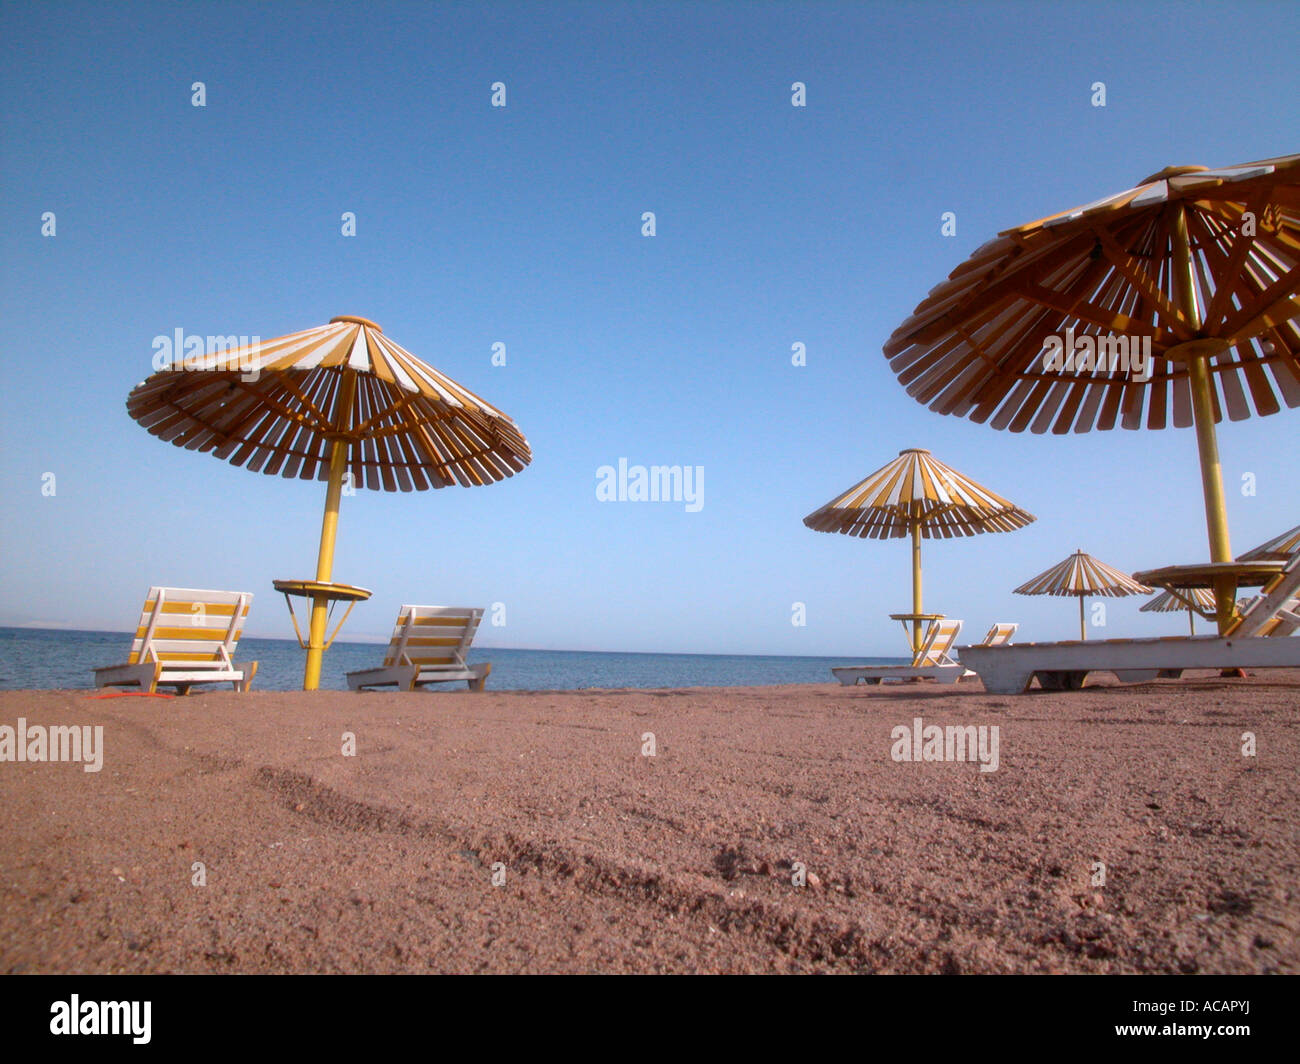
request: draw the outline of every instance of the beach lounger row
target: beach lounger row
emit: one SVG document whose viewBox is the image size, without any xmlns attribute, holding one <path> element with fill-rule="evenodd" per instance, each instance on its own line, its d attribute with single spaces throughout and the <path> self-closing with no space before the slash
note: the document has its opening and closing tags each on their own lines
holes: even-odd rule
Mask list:
<svg viewBox="0 0 1300 1064">
<path fill-rule="evenodd" d="M 96 688 L 134 687 L 151 694 L 166 686 L 184 695 L 197 685 L 230 682 L 236 692 L 250 690 L 259 662 L 235 662 L 234 655 L 252 603 L 252 593 L 161 587 L 151 587 L 146 598 L 127 663 L 93 669 Z M 411 692 L 430 684 L 465 680 L 471 690 L 482 691 L 492 667 L 490 663 L 468 664 L 466 658 L 484 612 L 480 608 L 402 605 L 381 667 L 346 674 L 351 690 L 389 685 Z"/>
<path fill-rule="evenodd" d="M 951 657 L 953 646 L 963 624 L 961 620 L 940 619 L 931 622 L 921 645 L 910 664 L 903 666 L 834 667 L 831 671 L 843 686 L 851 686 L 861 683 L 876 685 L 883 683 L 930 679 L 945 683 L 955 683 L 966 677 L 976 675 Z M 991 626 L 981 646 L 999 646 L 1007 644 L 1018 628 L 1016 624 L 998 623 Z"/>
<path fill-rule="evenodd" d="M 1143 682 L 1160 677 L 1177 678 L 1187 669 L 1233 669 L 1300 666 L 1300 639 L 1292 636 L 1300 627 L 1300 555 L 1296 556 L 1263 588 L 1225 635 L 1020 644 L 1015 646 L 973 646 L 958 648 L 960 663 L 975 671 L 991 694 L 1018 694 L 1027 691 L 1036 677 L 1045 690 L 1078 690 L 1090 671 L 1109 671 L 1123 682 Z"/>
<path fill-rule="evenodd" d="M 978 674 L 989 693 L 1012 694 L 1027 691 L 1035 678 L 1047 690 L 1080 689 L 1089 671 L 1110 671 L 1125 683 L 1180 676 L 1185 669 L 1300 667 L 1300 638 L 1291 638 L 1300 628 L 1300 558 L 1298 554 L 1244 608 L 1234 626 L 1223 636 L 1011 644 L 1016 624 L 994 624 L 980 644 L 953 649 L 963 621 L 947 619 L 931 621 L 919 650 L 907 666 L 840 666 L 831 670 L 842 686 L 923 680 L 951 683 Z M 151 694 L 166 686 L 184 695 L 197 685 L 229 682 L 236 691 L 249 691 L 259 664 L 234 659 L 253 598 L 251 593 L 152 586 L 146 598 L 127 663 L 94 669 L 95 687 L 136 687 Z M 484 612 L 480 608 L 402 605 L 381 666 L 347 673 L 350 690 L 389 686 L 410 692 L 432 684 L 464 680 L 471 690 L 482 691 L 492 668 L 489 663 L 468 664 L 467 656 Z"/>
</svg>

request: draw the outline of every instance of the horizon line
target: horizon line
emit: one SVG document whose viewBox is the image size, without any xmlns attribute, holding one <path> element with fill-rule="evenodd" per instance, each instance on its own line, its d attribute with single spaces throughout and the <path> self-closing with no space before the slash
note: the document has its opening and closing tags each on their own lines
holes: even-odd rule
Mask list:
<svg viewBox="0 0 1300 1064">
<path fill-rule="evenodd" d="M 784 653 L 623 650 L 539 647 L 517 647 L 476 643 L 471 646 L 470 651 L 481 650 L 485 651 L 504 650 L 543 653 L 577 653 L 658 656 L 731 657 L 837 659 L 848 657 L 859 659 L 904 660 L 908 655 L 872 655 L 855 652 L 851 654 L 794 654 Z M 123 630 L 79 628 L 69 626 L 49 627 L 38 624 L 0 624 L 0 630 L 19 631 L 41 631 L 65 634 L 71 633 L 121 636 L 133 636 L 135 629 Z M 340 639 L 331 645 L 346 645 L 365 646 L 388 645 L 389 637 L 375 637 L 373 641 Z M 253 634 L 246 634 L 241 637 L 241 642 L 249 639 L 282 642 L 298 645 L 297 640 L 281 636 L 264 636 Z"/>
</svg>

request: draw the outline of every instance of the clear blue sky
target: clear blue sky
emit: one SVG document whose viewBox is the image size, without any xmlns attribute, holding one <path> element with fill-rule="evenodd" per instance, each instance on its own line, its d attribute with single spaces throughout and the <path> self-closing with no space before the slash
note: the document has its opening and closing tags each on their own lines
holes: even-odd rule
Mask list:
<svg viewBox="0 0 1300 1064">
<path fill-rule="evenodd" d="M 255 591 L 252 635 L 292 636 L 273 578 L 312 575 L 325 486 L 258 475 L 157 441 L 125 415 L 125 394 L 150 372 L 153 337 L 174 332 L 278 336 L 354 313 L 515 417 L 536 452 L 528 470 L 493 487 L 345 498 L 334 578 L 374 589 L 345 630 L 353 638 L 386 635 L 400 602 L 506 605 L 507 627 L 482 631 L 487 646 L 755 653 L 900 654 L 903 637 L 886 613 L 909 608 L 908 545 L 812 533 L 800 519 L 908 446 L 921 446 L 1039 516 L 1025 531 L 926 544 L 926 605 L 982 631 L 994 620 L 1019 620 L 1022 638 L 1069 638 L 1078 628 L 1073 601 L 1013 597 L 1010 589 L 1080 547 L 1127 571 L 1207 556 L 1193 431 L 1101 432 L 1058 438 L 1013 434 L 932 413 L 903 393 L 879 347 L 935 284 L 996 231 L 1129 187 L 1166 164 L 1226 165 L 1300 150 L 1297 4 L 367 3 L 49 3 L 0 6 L 0 189 L 4 384 L 0 392 L 0 623 L 129 629 L 150 583 Z M 1221 426 L 1234 549 L 1239 552 L 1300 521 L 1299 411 Z M 704 508 L 596 501 L 596 469 L 627 461 L 704 466 Z M 1106 635 L 1180 633 L 1185 617 L 1138 614 L 1139 599 L 1112 603 Z M 792 82 L 807 83 L 807 108 L 791 107 Z M 357 213 L 357 237 L 340 236 L 342 212 Z M 957 236 L 940 236 L 942 212 L 957 212 Z M 1090 106 L 1092 82 L 1106 82 L 1107 107 Z M 641 212 L 656 212 L 657 236 L 641 236 Z M 494 81 L 506 83 L 507 107 L 489 106 Z M 807 627 L 790 624 L 792 602 L 807 603 Z M 206 108 L 191 107 L 192 82 L 206 83 Z M 57 237 L 41 237 L 44 211 L 56 212 Z M 1241 473 L 1256 474 L 1258 495 L 1240 495 Z M 807 366 L 791 366 L 792 343 L 806 344 Z M 507 344 L 507 365 L 490 364 L 496 341 Z M 44 472 L 56 473 L 56 496 L 41 495 Z"/>
</svg>

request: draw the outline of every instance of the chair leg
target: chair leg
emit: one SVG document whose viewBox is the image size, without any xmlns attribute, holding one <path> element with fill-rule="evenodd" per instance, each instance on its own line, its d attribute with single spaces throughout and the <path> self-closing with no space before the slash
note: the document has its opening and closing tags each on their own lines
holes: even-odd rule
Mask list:
<svg viewBox="0 0 1300 1064">
<path fill-rule="evenodd" d="M 476 674 L 474 678 L 467 681 L 469 689 L 473 691 L 480 692 L 484 690 L 486 681 L 492 670 L 492 665 L 489 663 L 485 663 L 479 666 L 475 666 Z"/>
<path fill-rule="evenodd" d="M 243 679 L 239 681 L 232 681 L 232 686 L 234 690 L 241 693 L 245 693 L 250 690 L 254 678 L 258 670 L 259 662 L 255 661 L 235 666 L 243 672 Z"/>
</svg>

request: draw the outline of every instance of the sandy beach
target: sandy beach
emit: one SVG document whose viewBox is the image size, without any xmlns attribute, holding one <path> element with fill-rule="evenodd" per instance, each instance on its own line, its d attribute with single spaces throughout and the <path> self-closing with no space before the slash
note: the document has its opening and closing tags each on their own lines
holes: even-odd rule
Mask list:
<svg viewBox="0 0 1300 1064">
<path fill-rule="evenodd" d="M 173 972 L 1063 972 L 1300 973 L 1300 685 L 1288 673 L 1259 673 L 1247 680 L 1195 679 L 1010 698 L 985 695 L 977 680 L 954 687 L 841 688 L 837 686 L 534 693 L 205 693 L 182 698 L 93 698 L 91 692 L 0 692 L 0 726 L 103 725 L 102 770 L 66 763 L 0 763 L 6 825 L 0 850 L 0 971 L 66 973 Z M 927 724 L 999 727 L 997 771 L 971 763 L 893 761 L 891 732 L 919 717 Z M 1257 756 L 1242 756 L 1243 732 L 1256 736 Z M 356 756 L 344 756 L 345 732 L 355 735 Z"/>
</svg>

